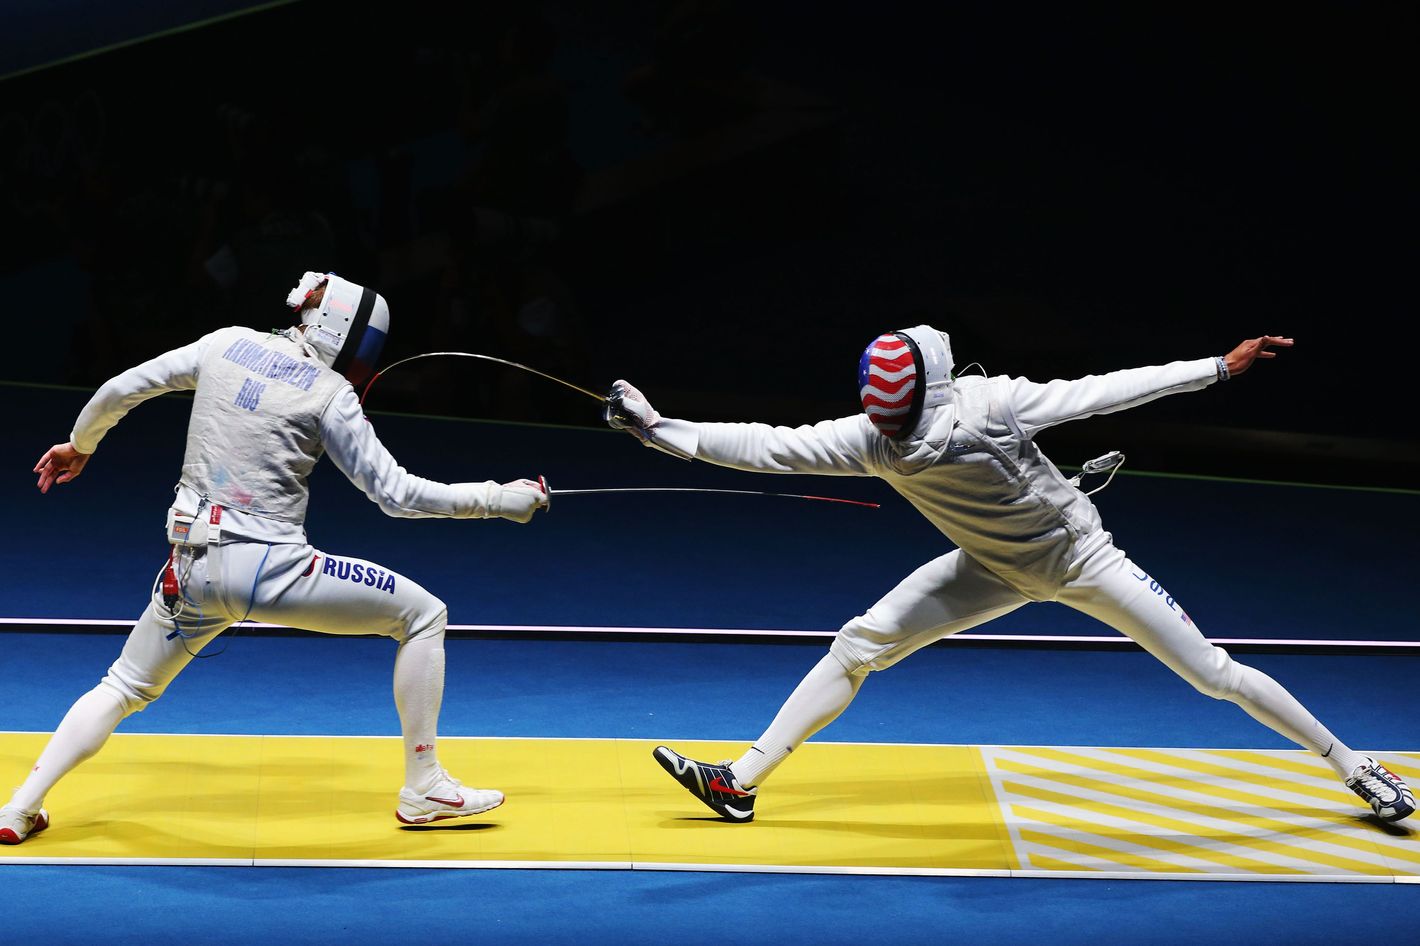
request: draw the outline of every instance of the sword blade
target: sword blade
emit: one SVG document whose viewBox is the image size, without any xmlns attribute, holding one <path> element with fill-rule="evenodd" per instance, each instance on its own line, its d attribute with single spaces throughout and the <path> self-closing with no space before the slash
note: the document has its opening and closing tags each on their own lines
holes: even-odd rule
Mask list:
<svg viewBox="0 0 1420 946">
<path fill-rule="evenodd" d="M 477 353 L 459 352 L 430 352 L 409 357 L 396 362 L 377 372 L 366 385 L 361 397 L 362 405 L 374 383 L 385 373 L 394 368 L 412 361 L 437 356 L 462 357 L 488 361 L 516 368 L 547 379 L 576 391 L 603 404 L 607 403 L 607 398 L 565 380 L 531 367 L 505 359 Z"/>
<path fill-rule="evenodd" d="M 667 487 L 628 487 L 630 488 L 547 489 L 549 498 L 557 496 L 620 493 L 662 492 L 711 493 L 762 496 L 829 502 L 861 506 L 869 508 L 879 508 L 881 504 L 833 497 L 748 490 L 709 488 Z"/>
</svg>

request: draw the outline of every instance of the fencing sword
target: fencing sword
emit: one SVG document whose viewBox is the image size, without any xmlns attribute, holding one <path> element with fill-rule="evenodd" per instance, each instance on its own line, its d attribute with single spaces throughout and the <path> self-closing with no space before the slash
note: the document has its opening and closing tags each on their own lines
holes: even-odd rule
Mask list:
<svg viewBox="0 0 1420 946">
<path fill-rule="evenodd" d="M 576 495 L 655 492 L 660 493 L 712 493 L 746 495 L 828 502 L 852 505 L 875 509 L 881 508 L 879 503 L 813 495 L 736 489 L 680 487 L 631 487 L 609 488 L 563 489 L 552 490 L 548 485 L 545 477 L 539 476 L 538 480 L 548 498 L 545 508 L 550 510 L 550 503 L 553 496 L 567 496 Z"/>
<path fill-rule="evenodd" d="M 749 495 L 819 501 L 859 506 L 877 509 L 881 504 L 832 497 L 751 490 L 683 487 L 624 487 L 620 488 L 558 489 L 555 494 L 562 496 L 614 493 L 671 492 L 682 493 L 711 493 Z M 396 367 L 420 359 L 439 356 L 463 357 L 492 362 L 519 369 L 552 381 L 595 400 L 604 406 L 610 403 L 610 397 L 596 394 L 580 386 L 547 373 L 513 361 L 488 355 L 465 352 L 430 352 L 412 356 L 390 364 L 373 375 L 366 384 L 360 399 L 362 407 L 372 386 L 383 374 Z M 545 478 L 539 475 L 539 483 L 548 498 L 544 508 L 549 509 L 553 492 L 548 486 Z"/>
<path fill-rule="evenodd" d="M 609 399 L 605 396 L 596 394 L 582 387 L 552 375 L 519 363 L 489 355 L 464 352 L 431 352 L 411 356 L 387 366 L 372 376 L 361 395 L 361 405 L 365 401 L 373 384 L 384 374 L 395 367 L 424 358 L 440 356 L 465 357 L 492 362 L 516 368 L 544 378 L 576 391 L 605 405 Z"/>
</svg>

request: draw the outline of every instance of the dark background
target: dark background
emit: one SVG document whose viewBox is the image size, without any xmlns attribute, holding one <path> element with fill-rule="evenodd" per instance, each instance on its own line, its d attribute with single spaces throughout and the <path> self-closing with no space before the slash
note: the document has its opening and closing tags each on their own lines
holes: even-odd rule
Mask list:
<svg viewBox="0 0 1420 946">
<path fill-rule="evenodd" d="M 93 386 L 125 367 L 222 324 L 289 325 L 282 299 L 304 269 L 330 269 L 382 290 L 392 305 L 393 335 L 384 361 L 431 349 L 473 350 L 525 362 L 596 390 L 627 376 L 672 416 L 799 423 L 854 412 L 857 354 L 878 332 L 927 320 L 951 332 L 958 364 L 1044 380 L 1224 352 L 1247 335 L 1292 333 L 1298 347 L 1234 383 L 1049 433 L 1045 446 L 1065 466 L 1112 447 L 1127 451 L 1131 468 L 1412 488 L 1420 461 L 1408 405 L 1416 195 L 1411 137 L 1415 7 L 1401 3 L 1205 10 L 1193 5 L 817 4 L 690 2 L 391 4 L 305 1 L 254 8 L 227 0 L 97 10 L 66 2 L 9 5 L 0 55 L 0 284 L 12 348 L 0 378 Z M 371 395 L 372 409 L 595 425 L 596 405 L 538 379 L 461 360 L 426 361 L 392 372 Z"/>
</svg>

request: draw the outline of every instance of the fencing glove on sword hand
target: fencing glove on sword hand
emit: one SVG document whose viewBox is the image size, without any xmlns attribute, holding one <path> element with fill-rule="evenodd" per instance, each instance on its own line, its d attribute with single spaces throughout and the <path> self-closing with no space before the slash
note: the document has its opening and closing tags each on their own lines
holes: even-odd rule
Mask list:
<svg viewBox="0 0 1420 946">
<path fill-rule="evenodd" d="M 616 380 L 609 393 L 603 417 L 612 429 L 626 430 L 645 445 L 682 459 L 693 459 L 698 436 L 692 425 L 678 421 L 671 421 L 662 417 L 639 390 L 624 380 Z"/>
<path fill-rule="evenodd" d="M 548 495 L 540 482 L 528 479 L 520 479 L 505 484 L 490 486 L 487 510 L 490 516 L 495 516 L 521 523 L 529 522 L 538 508 L 546 507 L 548 503 Z"/>
</svg>

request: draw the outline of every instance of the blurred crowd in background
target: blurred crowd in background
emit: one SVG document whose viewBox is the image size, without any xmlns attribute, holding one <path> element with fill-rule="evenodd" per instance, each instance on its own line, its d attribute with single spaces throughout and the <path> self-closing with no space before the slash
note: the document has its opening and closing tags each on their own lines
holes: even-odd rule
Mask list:
<svg viewBox="0 0 1420 946">
<path fill-rule="evenodd" d="M 857 353 L 878 332 L 925 321 L 952 332 L 958 364 L 1044 380 L 1220 353 L 1248 334 L 1293 333 L 1299 341 L 1245 396 L 1224 388 L 1159 404 L 1125 432 L 1161 465 L 1204 472 L 1281 475 L 1266 458 L 1285 455 L 1298 480 L 1344 475 L 1397 486 L 1414 470 L 1416 441 L 1394 401 L 1375 396 L 1393 369 L 1371 371 L 1352 347 L 1363 332 L 1368 350 L 1412 313 L 1415 191 L 1405 108 L 1407 7 L 1215 13 L 1122 6 L 862 5 L 760 4 L 715 0 L 597 3 L 344 3 L 298 0 L 0 80 L 0 278 L 10 327 L 46 344 L 6 358 L 3 379 L 92 386 L 128 366 L 222 325 L 286 326 L 285 295 L 306 269 L 331 270 L 379 289 L 392 304 L 392 334 L 385 361 L 428 350 L 470 350 L 520 361 L 596 390 L 627 376 L 669 414 L 796 423 L 853 412 Z M 458 360 L 426 360 L 382 379 L 372 409 L 594 425 L 595 406 L 537 378 Z"/>
</svg>

